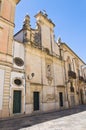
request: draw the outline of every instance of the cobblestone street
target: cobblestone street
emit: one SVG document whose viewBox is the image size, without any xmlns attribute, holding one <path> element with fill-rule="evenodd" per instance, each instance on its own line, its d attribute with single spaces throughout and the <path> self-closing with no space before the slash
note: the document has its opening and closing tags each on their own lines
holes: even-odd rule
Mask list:
<svg viewBox="0 0 86 130">
<path fill-rule="evenodd" d="M 44 113 L 37 114 L 33 115 L 27 115 L 10 118 L 4 119 L 0 119 L 0 130 L 86 130 L 86 105 L 80 105 L 82 106 L 77 106 L 73 108 L 68 109 L 54 112 Z"/>
<path fill-rule="evenodd" d="M 46 123 L 41 123 L 37 125 L 34 125 L 34 126 L 21 129 L 19 130 L 86 130 L 86 112 L 82 112 L 77 114 L 76 114 L 65 117 L 64 117 L 57 119 L 45 122 Z"/>
</svg>

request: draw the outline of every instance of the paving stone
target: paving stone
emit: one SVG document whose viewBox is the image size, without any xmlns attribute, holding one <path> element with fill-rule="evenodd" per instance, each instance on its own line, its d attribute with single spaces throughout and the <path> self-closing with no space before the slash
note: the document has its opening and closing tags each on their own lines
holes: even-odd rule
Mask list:
<svg viewBox="0 0 86 130">
<path fill-rule="evenodd" d="M 86 130 L 86 105 L 79 105 L 81 106 L 76 106 L 73 108 L 72 108 L 65 110 L 51 112 L 35 114 L 36 115 L 28 115 L 18 116 L 15 118 L 16 117 L 11 118 L 13 117 L 6 119 L 0 119 L 0 130 Z"/>
</svg>

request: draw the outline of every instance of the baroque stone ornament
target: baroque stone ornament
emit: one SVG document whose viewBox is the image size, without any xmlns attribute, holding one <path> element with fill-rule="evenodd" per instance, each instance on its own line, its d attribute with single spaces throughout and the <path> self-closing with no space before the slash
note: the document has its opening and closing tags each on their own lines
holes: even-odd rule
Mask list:
<svg viewBox="0 0 86 130">
<path fill-rule="evenodd" d="M 53 77 L 52 72 L 52 65 L 51 64 L 47 64 L 46 69 L 46 73 L 49 85 L 50 83 L 51 85 Z"/>
<path fill-rule="evenodd" d="M 34 42 L 36 46 L 40 46 L 41 42 L 41 37 L 40 32 L 36 32 L 34 35 Z"/>
<path fill-rule="evenodd" d="M 49 102 L 55 100 L 54 95 L 55 94 L 47 94 L 46 97 L 46 102 Z"/>
<path fill-rule="evenodd" d="M 29 29 L 30 27 L 30 19 L 29 15 L 26 15 L 24 20 L 23 29 Z"/>
</svg>

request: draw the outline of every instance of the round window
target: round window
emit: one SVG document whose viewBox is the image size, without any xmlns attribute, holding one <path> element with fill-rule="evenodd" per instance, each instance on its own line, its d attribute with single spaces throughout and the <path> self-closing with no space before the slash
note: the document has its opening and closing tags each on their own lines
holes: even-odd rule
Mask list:
<svg viewBox="0 0 86 130">
<path fill-rule="evenodd" d="M 19 79 L 15 79 L 14 82 L 16 85 L 20 86 L 22 83 L 23 82 Z"/>
<path fill-rule="evenodd" d="M 23 66 L 24 64 L 23 60 L 21 58 L 17 57 L 16 58 L 15 56 L 14 61 L 17 66 Z"/>
</svg>

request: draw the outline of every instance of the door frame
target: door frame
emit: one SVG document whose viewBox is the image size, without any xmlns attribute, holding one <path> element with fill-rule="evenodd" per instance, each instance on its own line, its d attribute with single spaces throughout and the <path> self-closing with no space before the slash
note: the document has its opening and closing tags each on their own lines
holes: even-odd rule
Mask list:
<svg viewBox="0 0 86 130">
<path fill-rule="evenodd" d="M 63 92 L 59 92 L 59 105 L 60 107 L 64 107 L 64 103 Z M 61 101 L 62 99 L 62 103 Z M 62 94 L 62 95 L 61 96 L 61 94 Z M 62 105 L 61 106 L 61 104 L 62 104 Z"/>
<path fill-rule="evenodd" d="M 38 91 L 34 91 L 33 94 L 33 107 L 33 111 L 39 111 L 40 109 L 40 92 Z M 35 109 L 35 105 L 34 100 L 35 102 L 34 98 L 35 94 L 34 96 L 35 93 L 38 93 L 38 98 L 37 96 L 38 100 L 37 102 L 38 104 L 37 108 L 38 106 L 38 109 Z"/>
<path fill-rule="evenodd" d="M 21 88 L 18 87 L 18 88 L 13 86 L 12 88 L 10 89 L 10 100 L 9 100 L 9 108 L 10 108 L 10 110 L 9 113 L 10 115 L 14 115 L 15 113 L 13 113 L 13 94 L 16 89 L 16 91 L 21 91 L 21 113 L 19 113 L 19 114 L 25 113 L 25 88 L 24 87 L 21 87 Z M 17 114 L 18 114 L 18 113 Z"/>
<path fill-rule="evenodd" d="M 13 114 L 21 113 L 21 101 L 22 91 L 20 90 L 14 90 L 13 95 Z M 16 101 L 18 104 L 15 104 L 14 100 L 16 99 L 16 95 L 17 96 L 17 100 Z M 14 109 L 17 108 L 17 110 Z M 15 106 L 16 105 L 18 106 Z"/>
</svg>

